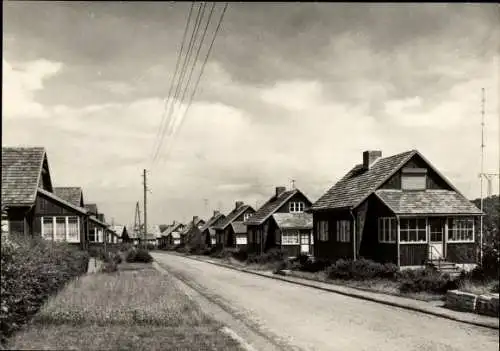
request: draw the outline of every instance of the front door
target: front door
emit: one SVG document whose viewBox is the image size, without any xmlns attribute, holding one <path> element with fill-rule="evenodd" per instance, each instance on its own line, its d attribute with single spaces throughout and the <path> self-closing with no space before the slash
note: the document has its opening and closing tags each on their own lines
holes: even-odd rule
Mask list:
<svg viewBox="0 0 500 351">
<path fill-rule="evenodd" d="M 444 259 L 444 238 L 445 224 L 444 219 L 438 218 L 429 218 L 429 232 L 430 236 L 429 241 L 429 260 Z"/>
</svg>

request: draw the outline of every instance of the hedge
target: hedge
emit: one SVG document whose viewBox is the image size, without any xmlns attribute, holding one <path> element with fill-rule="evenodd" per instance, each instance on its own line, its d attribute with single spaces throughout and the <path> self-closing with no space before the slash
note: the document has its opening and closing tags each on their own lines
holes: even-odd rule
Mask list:
<svg viewBox="0 0 500 351">
<path fill-rule="evenodd" d="M 48 297 L 56 293 L 71 280 L 87 272 L 89 257 L 88 253 L 66 243 L 56 243 L 39 239 L 9 239 L 2 236 L 1 243 L 1 294 L 0 323 L 1 343 L 5 342 L 7 337 L 17 330 L 31 318 L 39 309 Z"/>
</svg>

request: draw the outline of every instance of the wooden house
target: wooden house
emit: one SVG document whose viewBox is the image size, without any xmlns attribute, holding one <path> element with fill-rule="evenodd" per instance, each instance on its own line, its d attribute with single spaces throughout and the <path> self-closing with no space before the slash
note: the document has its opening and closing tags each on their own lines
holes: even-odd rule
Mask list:
<svg viewBox="0 0 500 351">
<path fill-rule="evenodd" d="M 207 247 L 211 247 L 216 245 L 216 232 L 214 228 L 225 219 L 225 215 L 224 215 L 217 210 L 213 212 L 213 216 L 207 220 L 207 221 L 200 229 L 205 240 Z"/>
<path fill-rule="evenodd" d="M 181 245 L 185 245 L 189 240 L 188 234 L 189 234 L 191 229 L 193 226 L 199 228 L 197 229 L 201 229 L 206 222 L 198 216 L 193 216 L 193 219 L 188 223 L 186 225 L 180 233 L 180 243 Z"/>
<path fill-rule="evenodd" d="M 382 157 L 381 151 L 367 151 L 363 153 L 362 163 L 355 166 L 341 179 L 312 205 L 310 210 L 314 219 L 314 256 L 328 260 L 366 258 L 381 262 L 392 262 L 401 267 L 420 267 L 426 264 L 435 266 L 444 263 L 472 265 L 477 261 L 475 239 L 475 220 L 481 216 L 481 211 L 467 199 L 416 149 L 387 157 Z"/>
<path fill-rule="evenodd" d="M 171 248 L 180 245 L 181 241 L 181 237 L 180 233 L 184 231 L 185 227 L 185 225 L 179 222 L 175 221 L 167 229 L 163 234 L 164 238 L 165 238 L 164 242 L 165 248 Z"/>
<path fill-rule="evenodd" d="M 81 207 L 82 201 L 67 201 L 55 195 L 49 168 L 47 155 L 43 147 L 2 147 L 2 194 L 1 198 L 2 208 L 5 212 L 3 224 L 9 235 L 22 236 L 38 236 L 50 240 L 63 241 L 77 245 L 84 249 L 87 245 L 86 234 L 90 225 L 90 217 L 85 208 Z"/>
<path fill-rule="evenodd" d="M 246 226 L 243 222 L 251 217 L 256 211 L 249 205 L 244 204 L 242 201 L 236 201 L 234 209 L 223 219 L 214 226 L 215 234 L 215 245 L 220 248 L 229 247 L 241 247 L 245 248 L 247 244 L 247 239 Z"/>
<path fill-rule="evenodd" d="M 289 256 L 297 256 L 301 251 L 301 243 L 304 237 L 310 237 L 312 228 L 309 218 L 311 215 L 303 212 L 305 209 L 311 205 L 311 201 L 298 189 L 287 190 L 286 187 L 276 187 L 274 195 L 262 206 L 248 220 L 244 222 L 247 226 L 248 244 L 248 251 L 260 253 L 267 251 L 272 248 L 282 248 L 287 252 Z M 280 214 L 288 214 L 288 216 L 283 216 Z M 310 245 L 310 239 L 307 244 Z"/>
</svg>

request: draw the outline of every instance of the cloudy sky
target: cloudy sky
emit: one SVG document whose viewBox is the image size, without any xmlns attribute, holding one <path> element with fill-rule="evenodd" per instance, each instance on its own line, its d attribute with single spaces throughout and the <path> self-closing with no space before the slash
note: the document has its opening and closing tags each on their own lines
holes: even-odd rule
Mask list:
<svg viewBox="0 0 500 351">
<path fill-rule="evenodd" d="M 47 149 L 53 181 L 57 186 L 82 186 L 87 202 L 95 202 L 108 218 L 126 224 L 133 222 L 135 202 L 142 199 L 142 169 L 150 169 L 149 222 L 160 223 L 187 219 L 195 215 L 206 217 L 215 207 L 228 212 L 237 200 L 260 205 L 274 192 L 274 186 L 290 185 L 290 179 L 314 201 L 361 159 L 363 150 L 380 149 L 385 156 L 417 148 L 469 198 L 479 197 L 481 87 L 486 88 L 486 171 L 499 172 L 500 12 L 495 4 L 412 5 L 408 4 L 346 4 L 230 3 L 194 99 L 182 124 L 175 124 L 175 139 L 167 135 L 155 163 L 152 156 L 191 3 L 104 2 L 100 3 L 3 2 L 3 31 L 2 131 L 3 145 L 41 145 Z M 202 62 L 224 4 L 217 2 L 199 58 Z M 172 121 L 182 117 L 186 102 L 173 110 Z M 498 181 L 494 182 L 494 192 L 498 194 Z"/>
</svg>

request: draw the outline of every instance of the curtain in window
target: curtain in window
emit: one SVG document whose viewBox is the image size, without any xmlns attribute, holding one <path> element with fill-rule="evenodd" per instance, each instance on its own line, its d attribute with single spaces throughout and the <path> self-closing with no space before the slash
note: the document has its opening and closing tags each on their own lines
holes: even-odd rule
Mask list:
<svg viewBox="0 0 500 351">
<path fill-rule="evenodd" d="M 53 238 L 53 228 L 54 230 L 53 223 L 53 217 L 43 217 L 42 220 L 42 237 L 43 239 L 52 240 Z"/>
<path fill-rule="evenodd" d="M 64 217 L 56 217 L 56 229 L 54 241 L 65 241 L 66 239 L 66 218 Z"/>
<path fill-rule="evenodd" d="M 78 217 L 68 217 L 68 241 L 75 242 L 79 242 L 79 234 Z"/>
</svg>

